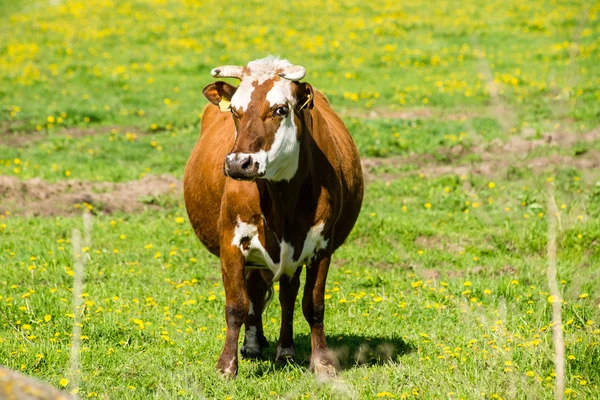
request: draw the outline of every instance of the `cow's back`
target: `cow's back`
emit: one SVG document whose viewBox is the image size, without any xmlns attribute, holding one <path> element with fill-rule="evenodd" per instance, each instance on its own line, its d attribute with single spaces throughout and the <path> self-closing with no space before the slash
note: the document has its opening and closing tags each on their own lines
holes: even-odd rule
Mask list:
<svg viewBox="0 0 600 400">
<path fill-rule="evenodd" d="M 225 177 L 222 171 L 224 158 L 233 145 L 235 128 L 230 113 L 221 112 L 219 108 L 210 103 L 204 110 L 201 127 L 201 136 L 195 145 L 185 168 L 184 181 L 184 197 L 188 216 L 197 236 L 204 245 L 214 254 L 219 256 L 219 219 L 221 203 L 225 181 Z"/>
</svg>

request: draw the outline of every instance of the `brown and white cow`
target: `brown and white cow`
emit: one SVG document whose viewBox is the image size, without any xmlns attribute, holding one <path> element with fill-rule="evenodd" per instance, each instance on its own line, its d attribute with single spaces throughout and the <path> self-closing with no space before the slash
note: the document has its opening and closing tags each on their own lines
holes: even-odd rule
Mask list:
<svg viewBox="0 0 600 400">
<path fill-rule="evenodd" d="M 306 72 L 304 68 L 274 57 L 249 62 L 246 67 L 226 66 L 212 69 L 212 77 L 232 77 L 242 80 L 237 88 L 220 80 L 205 87 L 203 93 L 211 103 L 204 110 L 200 137 L 187 163 L 184 180 L 185 202 L 190 221 L 201 242 L 214 254 L 220 257 L 226 300 L 225 314 L 227 326 L 225 345 L 217 364 L 218 371 L 228 376 L 236 376 L 238 367 L 238 342 L 241 326 L 245 323 L 245 339 L 241 352 L 244 357 L 259 357 L 267 342 L 263 332 L 262 315 L 273 281 L 280 281 L 279 297 L 282 311 L 281 331 L 276 350 L 276 363 L 294 358 L 293 327 L 294 306 L 299 288 L 302 266 L 306 265 L 306 279 L 302 304 L 303 313 L 310 326 L 312 350 L 310 366 L 318 374 L 334 375 L 335 369 L 327 348 L 324 331 L 324 296 L 326 280 L 332 254 L 347 238 L 358 216 L 363 196 L 363 180 L 358 151 L 347 129 L 331 108 L 325 96 L 301 80 Z"/>
</svg>

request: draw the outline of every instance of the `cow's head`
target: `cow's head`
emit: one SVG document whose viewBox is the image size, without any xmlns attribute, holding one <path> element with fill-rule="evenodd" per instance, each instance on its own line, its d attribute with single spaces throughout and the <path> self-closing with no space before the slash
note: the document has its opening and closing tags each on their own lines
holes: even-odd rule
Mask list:
<svg viewBox="0 0 600 400">
<path fill-rule="evenodd" d="M 213 82 L 203 89 L 203 93 L 210 102 L 220 107 L 222 111 L 231 112 L 236 127 L 234 147 L 224 160 L 224 174 L 235 179 L 251 180 L 261 178 L 275 181 L 290 180 L 296 173 L 299 161 L 301 126 L 300 111 L 305 108 L 312 108 L 314 96 L 311 84 L 298 82 L 306 75 L 305 68 L 273 56 L 250 62 L 246 67 L 232 66 L 224 66 L 213 69 L 210 73 L 215 77 L 231 77 L 241 79 L 240 85 L 236 87 L 221 81 Z"/>
</svg>

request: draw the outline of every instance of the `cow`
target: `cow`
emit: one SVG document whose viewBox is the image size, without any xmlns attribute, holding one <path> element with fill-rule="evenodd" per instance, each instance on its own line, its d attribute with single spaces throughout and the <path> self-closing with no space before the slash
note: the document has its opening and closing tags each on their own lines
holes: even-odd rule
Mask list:
<svg viewBox="0 0 600 400">
<path fill-rule="evenodd" d="M 363 197 L 363 179 L 359 154 L 352 137 L 323 94 L 302 80 L 306 73 L 305 68 L 274 56 L 249 62 L 246 66 L 224 66 L 213 69 L 210 74 L 216 78 L 236 78 L 241 81 L 237 87 L 222 81 L 212 82 L 202 90 L 209 103 L 203 111 L 200 136 L 187 162 L 184 177 L 184 199 L 190 222 L 201 243 L 220 260 L 226 301 L 225 316 L 227 328 L 224 347 L 217 362 L 217 371 L 227 377 L 236 377 L 238 369 L 238 343 L 241 327 L 245 324 L 245 336 L 241 354 L 247 358 L 259 358 L 268 344 L 263 331 L 262 314 L 271 295 L 273 282 L 280 281 L 281 327 L 275 358 L 276 364 L 294 360 L 293 323 L 294 307 L 299 289 L 302 267 L 306 265 L 306 277 L 302 302 L 303 313 L 310 327 L 311 339 L 310 369 L 320 376 L 335 376 L 334 360 L 327 348 L 324 330 L 324 292 L 332 254 L 347 238 L 358 217 Z"/>
</svg>

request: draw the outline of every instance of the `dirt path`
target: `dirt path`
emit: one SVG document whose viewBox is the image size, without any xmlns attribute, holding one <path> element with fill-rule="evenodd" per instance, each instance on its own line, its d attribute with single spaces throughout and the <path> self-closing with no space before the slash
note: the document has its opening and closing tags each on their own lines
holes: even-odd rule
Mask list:
<svg viewBox="0 0 600 400">
<path fill-rule="evenodd" d="M 100 182 L 90 182 L 75 180 L 70 180 L 51 183 L 38 178 L 22 181 L 15 177 L 5 176 L 0 176 L 0 213 L 9 212 L 16 215 L 37 216 L 73 215 L 81 213 L 84 207 L 93 206 L 92 211 L 98 213 L 129 212 L 138 212 L 147 209 L 159 208 L 170 198 L 180 199 L 182 190 L 182 182 L 173 176 L 165 174 L 158 176 L 147 176 L 139 180 L 122 183 Z"/>
<path fill-rule="evenodd" d="M 14 215 L 39 216 L 72 215 L 79 214 L 84 207 L 92 208 L 93 212 L 107 214 L 117 212 L 131 213 L 168 206 L 180 201 L 182 194 L 182 182 L 174 176 L 165 174 L 158 176 L 147 176 L 140 180 L 122 183 L 69 180 L 52 183 L 38 178 L 22 181 L 15 177 L 0 176 L 0 213 L 9 212 Z M 506 172 L 510 167 L 529 168 L 537 172 L 552 171 L 558 167 L 571 166 L 585 170 L 600 169 L 600 150 L 590 150 L 576 156 L 554 154 L 530 157 L 531 152 L 543 147 L 556 146 L 568 148 L 579 142 L 592 142 L 600 140 L 600 127 L 582 135 L 563 133 L 555 133 L 531 140 L 516 136 L 507 142 L 495 142 L 473 147 L 467 150 L 445 149 L 451 160 L 467 154 L 479 155 L 480 161 L 463 164 L 452 161 L 445 163 L 439 161 L 430 154 L 383 158 L 363 158 L 362 163 L 367 183 L 377 180 L 389 181 L 418 173 L 433 177 L 447 174 L 496 176 Z M 381 172 L 384 168 L 392 169 L 404 165 L 412 165 L 416 168 L 408 172 Z"/>
<path fill-rule="evenodd" d="M 554 147 L 569 148 L 580 142 L 589 143 L 600 140 L 600 127 L 581 135 L 561 132 L 544 135 L 540 138 L 530 140 L 520 136 L 514 136 L 508 142 L 494 141 L 488 144 L 476 146 L 468 150 L 460 148 L 442 150 L 453 162 L 445 163 L 436 160 L 434 156 L 429 154 L 382 158 L 366 158 L 362 160 L 365 177 L 367 181 L 382 180 L 388 181 L 417 173 L 421 173 L 433 177 L 449 174 L 460 175 L 481 175 L 492 176 L 504 173 L 511 167 L 522 168 L 530 168 L 536 172 L 553 171 L 558 167 L 571 166 L 580 169 L 600 169 L 600 150 L 590 150 L 574 156 L 554 154 L 535 157 L 529 157 L 533 151 L 544 147 Z M 403 165 L 412 165 L 416 167 L 412 172 L 386 172 L 380 173 L 376 170 L 387 167 L 392 168 Z M 462 164 L 457 163 L 454 159 L 469 154 L 479 155 L 481 161 Z"/>
<path fill-rule="evenodd" d="M 118 132 L 132 132 L 138 135 L 144 134 L 139 128 L 131 127 L 107 126 L 103 127 L 98 127 L 88 128 L 74 127 L 54 130 L 50 135 L 44 131 L 36 131 L 24 133 L 16 133 L 0 132 L 0 146 L 15 147 L 23 147 L 43 141 L 53 137 L 63 137 L 80 138 L 109 133 L 114 129 Z"/>
<path fill-rule="evenodd" d="M 350 108 L 340 111 L 341 117 L 350 117 L 371 120 L 381 119 L 402 120 L 434 119 L 446 121 L 464 121 L 475 117 L 481 115 L 481 111 L 468 111 L 446 110 L 422 107 L 424 108 L 404 108 L 400 110 L 394 110 L 382 108 L 369 110 L 361 109 L 354 109 Z"/>
</svg>

